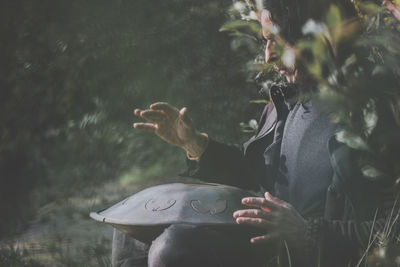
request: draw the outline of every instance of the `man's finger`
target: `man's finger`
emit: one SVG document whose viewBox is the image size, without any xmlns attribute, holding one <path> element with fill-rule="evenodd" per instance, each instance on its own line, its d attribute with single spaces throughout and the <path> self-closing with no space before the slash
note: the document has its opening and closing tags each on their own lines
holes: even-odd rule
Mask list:
<svg viewBox="0 0 400 267">
<path fill-rule="evenodd" d="M 266 228 L 269 228 L 274 226 L 274 223 L 273 223 L 268 220 L 260 218 L 259 218 L 240 217 L 236 219 L 236 223 L 242 225 L 247 225 L 256 227 L 266 230 Z"/>
<path fill-rule="evenodd" d="M 134 123 L 133 126 L 136 129 L 151 131 L 153 131 L 153 132 L 157 130 L 157 128 L 158 128 L 156 124 L 152 123 Z"/>
<path fill-rule="evenodd" d="M 276 210 L 276 209 L 280 208 L 280 206 L 264 198 L 254 197 L 248 197 L 242 199 L 242 204 L 247 205 L 245 206 L 256 207 L 261 208 L 266 211 Z"/>
<path fill-rule="evenodd" d="M 265 193 L 265 198 L 269 201 L 275 203 L 275 204 L 286 208 L 288 207 L 288 203 L 285 202 L 273 196 L 268 192 Z"/>
<path fill-rule="evenodd" d="M 256 236 L 258 237 L 251 238 L 250 242 L 254 244 L 264 244 L 266 243 L 273 242 L 280 237 L 279 236 L 277 233 L 271 233 L 266 235 L 260 236 Z"/>
<path fill-rule="evenodd" d="M 192 122 L 189 116 L 187 115 L 188 111 L 186 107 L 185 107 L 183 108 L 179 111 L 179 113 L 181 118 L 183 122 L 189 125 L 193 124 L 192 123 Z"/>
<path fill-rule="evenodd" d="M 233 217 L 235 218 L 242 217 L 261 218 L 263 218 L 267 219 L 271 217 L 271 214 L 262 210 L 258 209 L 247 209 L 245 210 L 238 210 L 233 213 Z"/>
<path fill-rule="evenodd" d="M 166 112 L 167 113 L 175 112 L 179 112 L 180 111 L 171 105 L 165 102 L 158 102 L 150 105 L 150 109 L 155 110 L 162 110 Z"/>
<path fill-rule="evenodd" d="M 140 114 L 142 110 L 140 109 L 135 109 L 133 113 L 135 116 L 140 116 Z"/>
<path fill-rule="evenodd" d="M 162 121 L 166 119 L 165 113 L 163 111 L 145 110 L 140 113 L 140 116 L 145 119 L 152 122 L 158 122 Z"/>
</svg>

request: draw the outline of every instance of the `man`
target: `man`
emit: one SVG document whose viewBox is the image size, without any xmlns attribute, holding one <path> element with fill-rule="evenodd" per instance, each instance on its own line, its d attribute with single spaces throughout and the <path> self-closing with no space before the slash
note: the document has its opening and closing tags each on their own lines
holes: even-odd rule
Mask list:
<svg viewBox="0 0 400 267">
<path fill-rule="evenodd" d="M 354 153 L 344 146 L 337 143 L 334 136 L 339 127 L 330 122 L 329 115 L 320 110 L 314 99 L 299 101 L 298 96 L 303 91 L 310 91 L 309 84 L 299 84 L 300 74 L 295 65 L 285 67 L 278 63 L 278 71 L 286 77 L 287 83 L 272 86 L 270 90 L 271 103 L 267 104 L 261 117 L 257 134 L 244 144 L 243 151 L 220 143 L 197 131 L 188 115 L 187 108 L 177 109 L 166 103 L 155 103 L 147 110 L 136 109 L 133 113 L 149 122 L 134 123 L 134 128 L 153 132 L 164 140 L 185 150 L 189 161 L 188 175 L 205 181 L 222 183 L 266 192 L 263 198 L 249 197 L 241 200 L 249 209 L 236 211 L 233 215 L 239 225 L 249 225 L 261 229 L 262 234 L 250 237 L 251 247 L 241 239 L 232 240 L 215 232 L 176 226 L 168 229 L 150 248 L 148 261 L 150 266 L 260 266 L 272 258 L 266 255 L 265 247 L 256 244 L 280 244 L 287 255 L 279 260 L 295 266 L 352 266 L 357 264 L 361 251 L 367 247 L 370 235 L 383 228 L 384 219 L 373 220 L 376 210 L 382 202 L 376 184 L 363 179 L 352 163 Z M 299 28 L 311 13 L 303 6 L 299 8 L 297 1 L 293 0 L 282 7 L 280 1 L 266 1 L 259 18 L 266 41 L 265 52 L 266 64 L 277 59 L 271 29 L 278 20 L 288 42 L 294 42 L 299 34 Z M 220 241 L 220 248 L 234 244 L 231 250 L 217 250 L 212 261 L 201 262 L 211 254 L 201 257 L 197 250 L 204 250 L 205 246 L 191 247 L 190 239 L 203 244 Z M 141 257 L 142 263 L 147 261 L 148 245 L 139 244 L 134 240 L 126 241 L 127 237 L 116 233 L 115 246 L 132 242 L 136 248 L 142 248 Z M 114 249 L 114 259 L 121 258 L 121 253 Z M 175 255 L 177 250 L 186 248 L 185 253 Z M 284 23 L 283 13 L 289 20 Z M 132 262 L 139 261 L 137 256 Z"/>
</svg>

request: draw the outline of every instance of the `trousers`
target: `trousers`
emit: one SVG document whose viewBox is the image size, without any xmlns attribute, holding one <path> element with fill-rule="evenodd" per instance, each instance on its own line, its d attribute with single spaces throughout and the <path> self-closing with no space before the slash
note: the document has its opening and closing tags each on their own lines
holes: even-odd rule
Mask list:
<svg viewBox="0 0 400 267">
<path fill-rule="evenodd" d="M 250 238 L 255 234 L 248 231 L 238 231 L 238 229 L 227 229 L 208 226 L 200 226 L 184 224 L 173 224 L 168 227 L 155 239 L 150 243 L 144 243 L 135 239 L 128 234 L 119 231 L 115 229 L 114 232 L 112 248 L 112 267 L 142 267 L 146 266 L 153 267 L 222 267 L 226 266 L 233 267 L 259 267 L 268 266 L 268 262 L 273 261 L 276 254 L 276 248 L 270 245 L 260 245 L 250 244 Z"/>
</svg>

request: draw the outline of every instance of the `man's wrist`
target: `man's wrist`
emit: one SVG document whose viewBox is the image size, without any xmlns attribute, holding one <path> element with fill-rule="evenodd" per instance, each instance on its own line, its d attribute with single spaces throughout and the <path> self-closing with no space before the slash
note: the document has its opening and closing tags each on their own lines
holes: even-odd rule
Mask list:
<svg viewBox="0 0 400 267">
<path fill-rule="evenodd" d="M 208 135 L 205 133 L 196 133 L 196 137 L 193 142 L 192 142 L 184 147 L 185 151 L 186 149 L 188 159 L 193 160 L 199 160 L 201 156 L 205 151 L 208 145 L 209 139 Z"/>
</svg>

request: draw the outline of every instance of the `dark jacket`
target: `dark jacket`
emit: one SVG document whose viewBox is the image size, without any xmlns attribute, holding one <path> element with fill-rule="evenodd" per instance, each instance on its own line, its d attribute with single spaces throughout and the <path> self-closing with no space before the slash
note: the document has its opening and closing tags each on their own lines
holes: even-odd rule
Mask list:
<svg viewBox="0 0 400 267">
<path fill-rule="evenodd" d="M 377 238 L 377 233 L 383 232 L 394 202 L 394 192 L 380 183 L 368 180 L 362 176 L 357 166 L 357 153 L 346 146 L 337 142 L 334 133 L 325 139 L 325 145 L 327 149 L 331 168 L 330 177 L 325 177 L 329 182 L 324 191 L 324 206 L 322 213 L 310 214 L 298 210 L 308 221 L 307 240 L 303 240 L 305 249 L 301 251 L 303 265 L 336 266 L 355 266 L 370 242 Z M 287 101 L 290 97 L 271 91 L 272 102 L 266 105 L 259 122 L 259 128 L 256 134 L 240 148 L 219 143 L 211 139 L 206 150 L 198 162 L 189 161 L 189 168 L 186 174 L 206 181 L 232 185 L 247 189 L 272 192 L 278 195 L 280 174 L 282 137 L 286 122 L 292 103 Z M 312 141 L 312 135 L 308 144 L 304 149 L 312 149 L 312 146 L 322 146 Z M 314 134 L 326 135 L 326 127 L 321 126 Z M 394 223 L 391 234 L 398 234 L 398 223 Z M 294 138 L 305 138 L 303 135 Z M 396 207 L 395 212 L 400 208 Z"/>
</svg>

